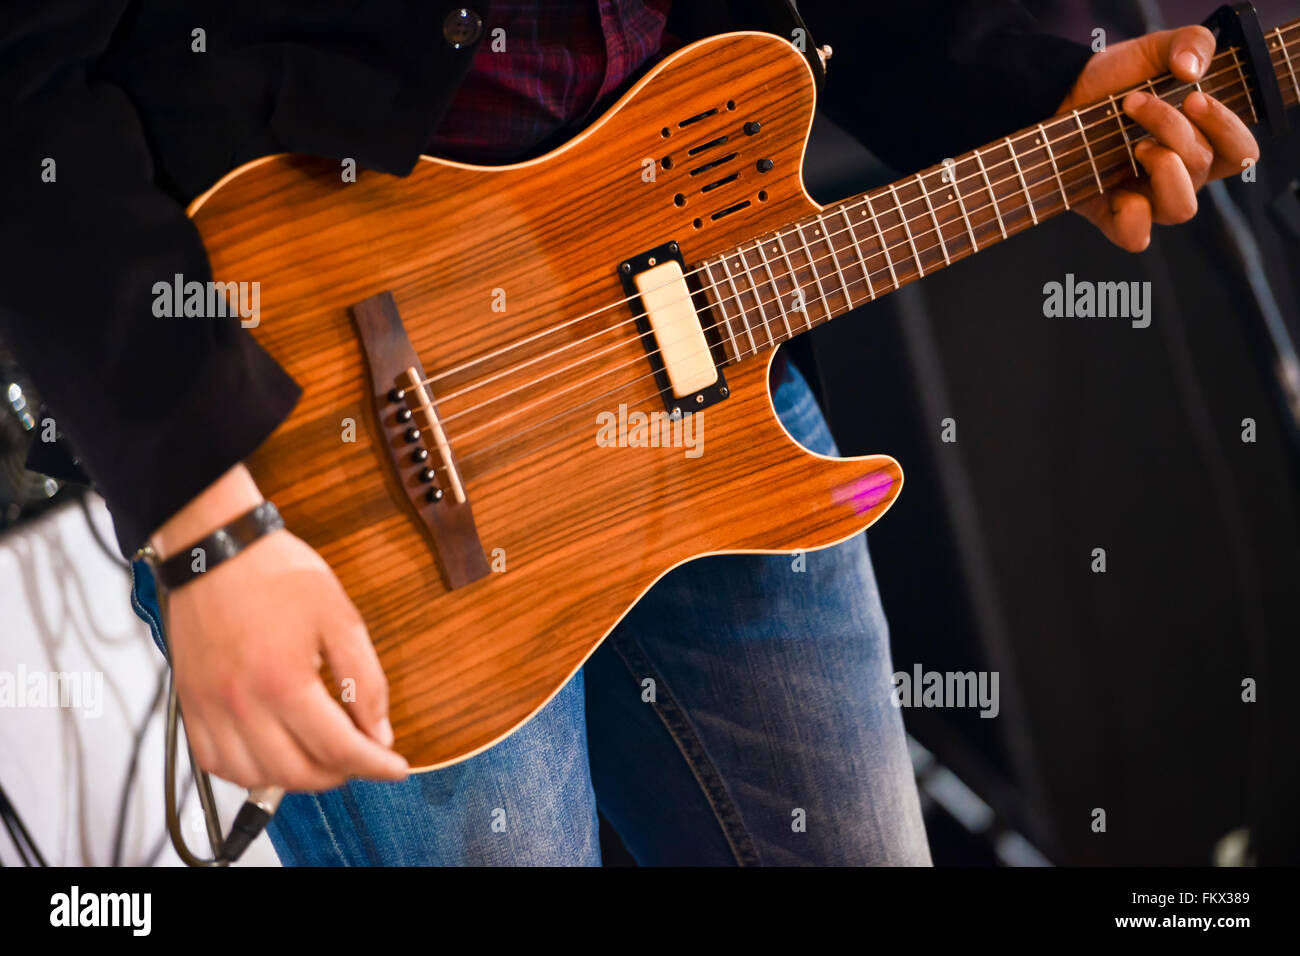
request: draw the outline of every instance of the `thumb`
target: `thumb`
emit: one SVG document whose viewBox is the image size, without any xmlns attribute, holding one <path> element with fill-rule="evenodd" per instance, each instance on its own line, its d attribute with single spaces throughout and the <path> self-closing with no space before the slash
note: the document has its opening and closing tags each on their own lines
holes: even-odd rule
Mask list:
<svg viewBox="0 0 1300 956">
<path fill-rule="evenodd" d="M 1165 72 L 1172 72 L 1175 77 L 1186 82 L 1195 81 L 1202 76 L 1214 53 L 1216 42 L 1214 35 L 1204 26 L 1194 25 L 1147 34 L 1116 45 L 1108 54 L 1114 57 L 1111 78 L 1118 88 L 1134 85 Z"/>
<path fill-rule="evenodd" d="M 1182 82 L 1194 82 L 1203 75 L 1213 55 L 1216 43 L 1214 35 L 1202 26 L 1188 26 L 1148 34 L 1107 47 L 1090 58 L 1062 106 L 1062 111 L 1097 102 L 1109 96 L 1140 85 L 1146 80 L 1170 71 Z"/>
</svg>

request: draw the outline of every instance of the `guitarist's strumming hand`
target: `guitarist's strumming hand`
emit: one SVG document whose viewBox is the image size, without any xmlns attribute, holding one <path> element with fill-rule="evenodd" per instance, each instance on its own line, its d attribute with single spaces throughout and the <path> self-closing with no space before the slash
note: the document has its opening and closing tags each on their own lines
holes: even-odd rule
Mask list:
<svg viewBox="0 0 1300 956">
<path fill-rule="evenodd" d="M 1113 242 L 1128 251 L 1139 252 L 1149 246 L 1152 223 L 1166 225 L 1188 221 L 1197 211 L 1196 192 L 1208 182 L 1243 172 L 1243 162 L 1258 160 L 1259 150 L 1251 132 L 1234 113 L 1214 98 L 1196 90 L 1187 95 L 1181 111 L 1147 93 L 1134 93 L 1122 100 L 1122 110 L 1156 139 L 1135 144 L 1134 155 L 1147 174 L 1075 207 Z M 1188 84 L 1203 77 L 1216 47 L 1211 31 L 1197 25 L 1153 33 L 1111 46 L 1091 57 L 1059 111 L 1063 113 L 1092 104 L 1168 72 Z"/>
<path fill-rule="evenodd" d="M 387 717 L 388 685 L 361 617 L 325 561 L 305 543 L 282 528 L 253 543 L 246 550 L 170 594 L 168 636 L 184 723 L 197 761 L 203 769 L 248 789 L 274 785 L 290 790 L 327 790 L 351 777 L 390 780 L 404 778 L 409 767 L 391 748 L 393 733 Z M 242 464 L 228 472 L 161 527 L 152 540 L 156 549 L 166 558 L 261 502 L 262 496 Z M 323 659 L 337 679 L 355 679 L 355 702 L 342 705 L 332 697 L 318 674 Z"/>
</svg>

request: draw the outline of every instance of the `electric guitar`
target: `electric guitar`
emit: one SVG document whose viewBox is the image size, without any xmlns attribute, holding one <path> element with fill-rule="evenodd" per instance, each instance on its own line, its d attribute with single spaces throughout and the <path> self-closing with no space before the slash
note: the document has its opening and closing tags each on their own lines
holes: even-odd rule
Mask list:
<svg viewBox="0 0 1300 956">
<path fill-rule="evenodd" d="M 701 555 L 826 549 L 872 525 L 897 499 L 904 475 L 890 456 L 826 459 L 796 444 L 775 417 L 767 379 L 778 344 L 1058 214 L 1140 172 L 1132 148 L 1145 133 L 1119 111 L 1121 95 L 1041 123 L 881 188 L 822 208 L 803 189 L 801 165 L 815 104 L 812 70 L 791 43 L 764 33 L 731 33 L 693 43 L 665 59 L 583 134 L 539 159 L 491 169 L 426 157 L 403 179 L 295 154 L 265 157 L 233 171 L 189 207 L 219 281 L 261 283 L 257 339 L 304 389 L 295 410 L 248 462 L 255 479 L 294 531 L 324 556 L 363 615 L 389 681 L 396 749 L 421 771 L 462 761 L 506 737 L 541 709 L 644 593 L 669 570 Z M 1284 109 L 1300 101 L 1300 20 L 1253 40 L 1217 53 L 1199 85 L 1162 76 L 1142 87 L 1175 104 L 1198 85 L 1252 124 L 1278 124 Z"/>
</svg>

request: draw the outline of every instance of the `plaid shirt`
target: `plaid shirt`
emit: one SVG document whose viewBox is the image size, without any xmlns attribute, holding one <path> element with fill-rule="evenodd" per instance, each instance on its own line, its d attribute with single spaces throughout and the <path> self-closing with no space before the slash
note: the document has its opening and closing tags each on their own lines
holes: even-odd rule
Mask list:
<svg viewBox="0 0 1300 956">
<path fill-rule="evenodd" d="M 468 73 L 427 148 L 432 154 L 468 162 L 495 163 L 515 161 L 533 152 L 549 140 L 576 131 L 577 124 L 595 112 L 636 73 L 663 52 L 669 0 L 552 0 L 542 3 L 519 0 L 497 0 L 484 27 L 484 35 Z"/>
</svg>

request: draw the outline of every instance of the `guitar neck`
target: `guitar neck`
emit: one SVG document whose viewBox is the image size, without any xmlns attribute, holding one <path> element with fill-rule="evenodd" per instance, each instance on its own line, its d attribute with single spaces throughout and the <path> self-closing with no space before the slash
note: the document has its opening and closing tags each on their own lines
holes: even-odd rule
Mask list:
<svg viewBox="0 0 1300 956">
<path fill-rule="evenodd" d="M 1133 148 L 1149 135 L 1120 110 L 1126 91 L 1091 106 L 1063 114 L 888 185 L 846 199 L 812 216 L 695 266 L 730 365 L 764 352 L 788 339 L 1007 238 L 1101 194 L 1142 172 Z M 1132 89 L 1144 90 L 1180 108 L 1186 95 L 1198 88 L 1215 97 L 1252 127 L 1260 122 L 1258 96 L 1247 80 L 1243 58 L 1234 46 L 1214 56 L 1199 83 L 1185 83 L 1167 74 Z M 1300 19 L 1267 33 L 1266 43 L 1286 108 L 1300 102 Z"/>
</svg>

